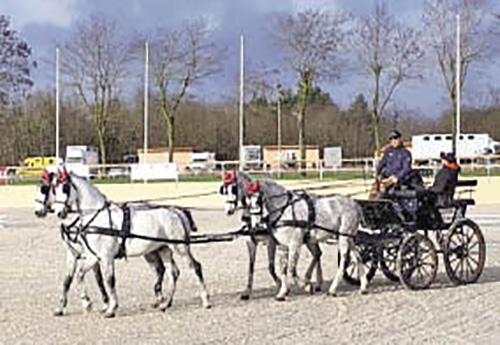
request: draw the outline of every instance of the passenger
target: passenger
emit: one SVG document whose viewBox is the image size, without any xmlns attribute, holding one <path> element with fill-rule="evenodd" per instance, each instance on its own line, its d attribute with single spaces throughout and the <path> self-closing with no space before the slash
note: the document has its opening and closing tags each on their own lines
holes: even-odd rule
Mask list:
<svg viewBox="0 0 500 345">
<path fill-rule="evenodd" d="M 459 166 L 453 153 L 446 153 L 442 152 L 440 155 L 442 166 L 436 175 L 433 186 L 429 189 L 437 194 L 436 206 L 443 207 L 450 205 L 453 200 L 454 193 L 458 180 L 458 176 L 460 172 L 461 168 Z"/>
<path fill-rule="evenodd" d="M 412 159 L 411 153 L 404 147 L 402 136 L 400 132 L 395 130 L 389 134 L 390 147 L 386 149 L 377 169 L 374 187 L 370 193 L 370 200 L 381 196 L 381 194 L 385 194 L 386 190 L 398 184 L 404 184 L 410 176 Z"/>
</svg>

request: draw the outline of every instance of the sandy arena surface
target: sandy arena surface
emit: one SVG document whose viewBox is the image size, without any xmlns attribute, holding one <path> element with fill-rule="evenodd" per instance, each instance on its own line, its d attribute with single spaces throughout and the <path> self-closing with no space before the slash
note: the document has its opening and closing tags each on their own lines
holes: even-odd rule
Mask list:
<svg viewBox="0 0 500 345">
<path fill-rule="evenodd" d="M 164 313 L 152 308 L 154 275 L 142 258 L 117 261 L 117 288 L 120 306 L 115 319 L 103 319 L 99 312 L 100 302 L 93 276 L 87 275 L 87 285 L 94 302 L 94 310 L 87 314 L 81 309 L 77 285 L 72 287 L 67 313 L 64 317 L 53 317 L 52 312 L 58 300 L 65 268 L 65 249 L 59 235 L 59 222 L 53 214 L 41 220 L 33 215 L 33 186 L 28 196 L 23 196 L 30 204 L 5 207 L 5 201 L 14 197 L 0 188 L 2 202 L 0 211 L 0 344 L 278 344 L 487 344 L 498 344 L 500 340 L 500 225 L 500 204 L 489 203 L 472 208 L 468 215 L 481 226 L 487 240 L 487 258 L 485 270 L 478 283 L 459 287 L 452 286 L 445 274 L 441 258 L 437 280 L 428 290 L 415 292 L 404 289 L 400 284 L 388 282 L 379 272 L 372 282 L 369 294 L 362 296 L 353 288 L 342 282 L 339 298 L 326 297 L 324 292 L 310 296 L 295 288 L 287 302 L 275 302 L 273 283 L 267 272 L 265 248 L 259 247 L 256 268 L 254 298 L 249 301 L 241 301 L 238 294 L 245 288 L 247 272 L 247 252 L 244 238 L 226 243 L 201 244 L 193 246 L 194 255 L 203 265 L 206 282 L 212 297 L 212 309 L 206 310 L 201 307 L 195 280 L 183 262 L 178 262 L 181 273 L 173 306 Z M 223 201 L 218 195 L 182 201 L 186 204 L 210 209 L 193 211 L 200 233 L 220 233 L 238 228 L 238 216 L 226 217 L 222 211 Z M 336 245 L 324 245 L 324 260 L 325 290 L 336 271 Z M 303 273 L 311 256 L 303 249 L 298 272 Z M 202 193 L 210 188 L 198 186 L 195 193 Z"/>
</svg>

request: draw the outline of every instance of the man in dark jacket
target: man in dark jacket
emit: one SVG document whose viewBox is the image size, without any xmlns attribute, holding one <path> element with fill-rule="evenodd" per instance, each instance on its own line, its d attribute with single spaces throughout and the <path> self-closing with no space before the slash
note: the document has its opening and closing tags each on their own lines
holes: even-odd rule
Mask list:
<svg viewBox="0 0 500 345">
<path fill-rule="evenodd" d="M 411 153 L 404 147 L 401 133 L 395 129 L 389 136 L 390 146 L 386 149 L 382 158 L 377 168 L 376 180 L 369 196 L 370 199 L 376 199 L 385 195 L 388 189 L 397 184 L 404 184 L 410 176 L 412 159 Z"/>
<path fill-rule="evenodd" d="M 455 188 L 457 184 L 459 174 L 461 169 L 460 168 L 453 153 L 446 153 L 442 152 L 440 156 L 441 157 L 442 167 L 438 172 L 435 177 L 434 183 L 430 190 L 437 194 L 437 198 L 436 205 L 441 207 L 450 205 L 453 199 Z"/>
<path fill-rule="evenodd" d="M 377 170 L 377 176 L 381 181 L 385 181 L 391 184 L 401 183 L 405 183 L 410 173 L 411 169 L 412 157 L 410 152 L 404 147 L 401 133 L 395 129 L 389 134 L 390 148 L 386 149 Z"/>
</svg>

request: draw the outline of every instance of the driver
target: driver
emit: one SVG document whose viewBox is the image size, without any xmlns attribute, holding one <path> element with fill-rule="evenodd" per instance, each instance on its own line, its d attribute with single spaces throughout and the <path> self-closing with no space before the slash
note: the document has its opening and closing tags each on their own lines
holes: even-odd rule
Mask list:
<svg viewBox="0 0 500 345">
<path fill-rule="evenodd" d="M 404 184 L 409 178 L 411 170 L 412 157 L 410 152 L 404 147 L 402 136 L 400 132 L 394 129 L 389 135 L 390 146 L 384 151 L 384 154 L 377 168 L 376 175 L 376 179 L 375 183 L 379 192 L 383 192 L 383 190 L 391 187 L 397 184 Z"/>
</svg>

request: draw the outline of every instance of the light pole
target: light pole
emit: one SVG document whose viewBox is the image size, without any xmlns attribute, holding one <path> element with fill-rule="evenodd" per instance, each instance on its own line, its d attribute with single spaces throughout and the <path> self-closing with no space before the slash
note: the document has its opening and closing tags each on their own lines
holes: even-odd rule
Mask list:
<svg viewBox="0 0 500 345">
<path fill-rule="evenodd" d="M 277 135 L 278 157 L 278 177 L 281 178 L 281 162 L 282 158 L 281 147 L 282 140 L 281 135 L 281 84 L 278 83 L 276 86 L 277 96 Z"/>
</svg>

